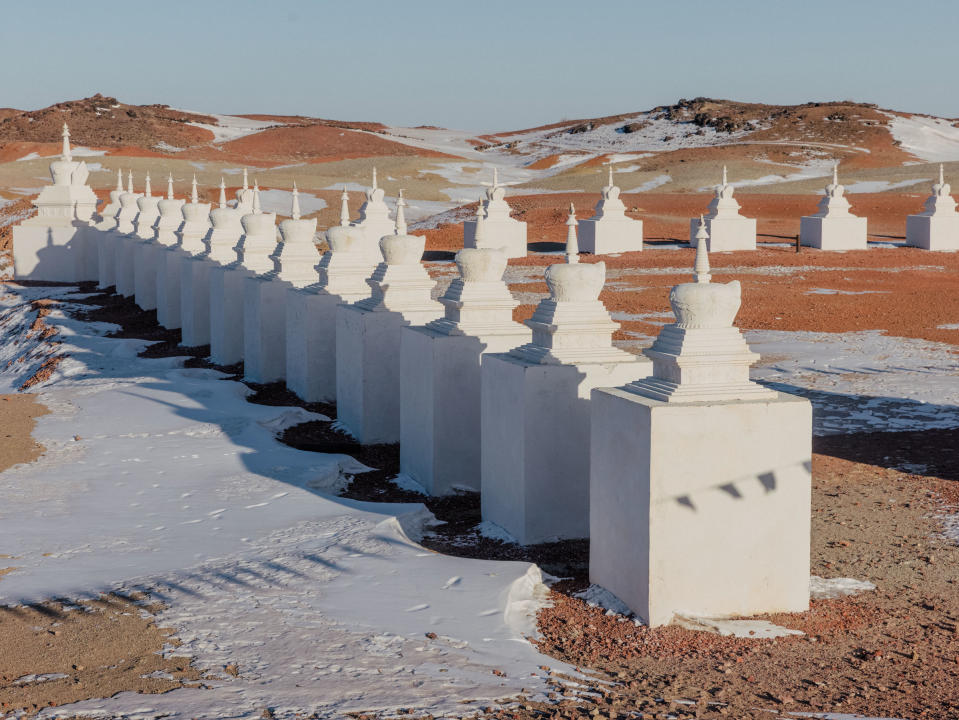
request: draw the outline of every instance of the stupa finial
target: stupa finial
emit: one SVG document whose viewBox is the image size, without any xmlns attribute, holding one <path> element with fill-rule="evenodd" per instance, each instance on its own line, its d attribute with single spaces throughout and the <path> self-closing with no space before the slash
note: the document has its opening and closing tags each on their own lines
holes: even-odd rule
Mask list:
<svg viewBox="0 0 959 720">
<path fill-rule="evenodd" d="M 611 160 L 608 164 L 608 184 L 609 188 L 614 186 L 613 173 L 613 164 Z"/>
<path fill-rule="evenodd" d="M 405 217 L 405 208 L 407 204 L 403 196 L 403 189 L 400 189 L 398 195 L 395 224 L 395 234 L 400 235 L 407 235 L 407 225 Z"/>
<path fill-rule="evenodd" d="M 119 194 L 123 192 L 122 170 L 118 168 L 117 173 L 117 185 L 116 190 Z"/>
<path fill-rule="evenodd" d="M 697 232 L 695 237 L 697 242 L 694 269 L 694 274 L 696 283 L 709 283 L 711 279 L 710 268 L 708 257 L 708 235 L 703 217 L 701 214 Z"/>
<path fill-rule="evenodd" d="M 474 246 L 477 247 L 481 247 L 480 241 L 485 238 L 485 228 L 483 204 L 483 197 L 480 195 L 477 206 L 475 221 Z"/>
<path fill-rule="evenodd" d="M 723 164 L 722 175 L 722 185 L 725 186 L 728 184 L 727 171 L 727 166 Z"/>
<path fill-rule="evenodd" d="M 226 208 L 227 206 L 225 184 L 223 177 L 221 175 L 221 181 L 219 187 L 219 201 L 218 203 L 220 208 Z"/>
<path fill-rule="evenodd" d="M 68 126 L 66 122 L 64 122 L 62 130 L 62 159 L 66 161 L 72 161 L 72 155 L 70 145 L 70 135 Z"/>
<path fill-rule="evenodd" d="M 132 169 L 128 171 L 128 177 L 127 192 L 131 194 L 134 192 L 133 187 L 133 176 Z"/>
<path fill-rule="evenodd" d="M 145 188 L 144 195 L 148 198 L 152 197 L 151 181 L 149 172 L 147 172 L 145 179 Z"/>
<path fill-rule="evenodd" d="M 197 182 L 195 172 L 192 179 L 191 188 L 191 204 L 198 204 L 199 199 L 198 194 Z"/>
<path fill-rule="evenodd" d="M 493 169 L 493 180 L 492 187 L 495 188 L 499 186 L 498 179 L 498 170 L 495 166 Z"/>
<path fill-rule="evenodd" d="M 248 183 L 248 169 L 244 167 L 243 172 L 243 190 L 247 190 L 249 188 Z"/>
<path fill-rule="evenodd" d="M 566 243 L 566 258 L 568 264 L 574 264 L 579 262 L 579 253 L 577 233 L 577 220 L 575 214 L 575 209 L 573 203 L 570 203 L 569 210 L 569 215 L 566 224 L 568 228 Z"/>
<path fill-rule="evenodd" d="M 291 216 L 293 220 L 299 220 L 301 215 L 299 202 L 298 191 L 295 180 L 293 181 L 292 197 Z"/>
<path fill-rule="evenodd" d="M 257 180 L 254 178 L 252 210 L 253 214 L 261 214 L 262 212 L 260 201 L 259 189 Z"/>
<path fill-rule="evenodd" d="M 375 190 L 377 189 L 377 170 L 376 166 L 373 166 L 372 175 L 372 189 Z"/>
<path fill-rule="evenodd" d="M 340 226 L 349 226 L 349 198 L 345 182 L 341 196 Z"/>
<path fill-rule="evenodd" d="M 839 163 L 838 160 L 834 162 L 833 169 L 833 181 L 832 179 L 833 185 L 838 185 L 838 167 Z"/>
<path fill-rule="evenodd" d="M 939 184 L 940 186 L 944 185 L 944 169 L 943 164 L 939 163 Z"/>
<path fill-rule="evenodd" d="M 168 173 L 168 178 L 167 199 L 174 199 L 173 180 L 172 173 Z"/>
</svg>

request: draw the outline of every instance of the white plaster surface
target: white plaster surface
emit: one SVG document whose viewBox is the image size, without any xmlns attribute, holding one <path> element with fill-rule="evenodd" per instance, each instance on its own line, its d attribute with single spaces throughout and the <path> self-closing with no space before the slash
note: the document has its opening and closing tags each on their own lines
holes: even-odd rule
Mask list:
<svg viewBox="0 0 959 720">
<path fill-rule="evenodd" d="M 719 402 L 707 404 L 668 404 L 616 388 L 593 391 L 590 479 L 590 581 L 610 590 L 649 625 L 668 624 L 676 614 L 709 617 L 806 610 L 809 597 L 810 500 L 811 492 L 811 407 L 807 400 L 781 394 L 770 400 Z"/>
<path fill-rule="evenodd" d="M 608 183 L 601 191 L 601 196 L 595 207 L 594 215 L 590 218 L 578 221 L 579 245 L 580 251 L 595 254 L 603 254 L 634 251 L 641 251 L 643 247 L 643 222 L 626 217 L 624 204 L 620 198 L 620 188 L 614 184 L 612 170 L 610 165 Z"/>
<path fill-rule="evenodd" d="M 244 359 L 244 280 L 253 276 L 253 272 L 237 264 L 211 266 L 209 278 L 210 298 L 210 333 L 211 359 L 215 364 L 225 366 L 237 363 Z"/>
<path fill-rule="evenodd" d="M 293 286 L 288 282 L 267 276 L 252 276 L 243 279 L 243 318 L 244 376 L 246 380 L 258 383 L 267 383 L 284 380 L 286 368 L 286 313 L 285 304 L 288 291 Z"/>
<path fill-rule="evenodd" d="M 845 189 L 838 181 L 836 165 L 834 167 L 832 181 L 825 189 L 825 195 L 819 204 L 818 212 L 811 216 L 802 216 L 800 227 L 800 241 L 803 245 L 825 250 L 844 250 L 867 249 L 867 219 L 852 215 L 849 210 L 849 203 L 844 196 Z"/>
</svg>

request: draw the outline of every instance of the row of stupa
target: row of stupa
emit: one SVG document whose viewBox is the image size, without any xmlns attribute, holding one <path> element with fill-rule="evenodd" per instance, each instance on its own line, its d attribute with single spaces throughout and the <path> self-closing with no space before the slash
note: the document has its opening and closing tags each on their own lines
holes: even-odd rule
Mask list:
<svg viewBox="0 0 959 720">
<path fill-rule="evenodd" d="M 85 162 L 72 159 L 68 128 L 64 124 L 62 156 L 49 166 L 53 184 L 44 188 L 35 203 L 39 213 L 15 228 L 14 274 L 16 278 L 62 281 L 86 280 L 95 277 L 97 260 L 87 238 L 87 228 L 92 225 L 98 199 L 86 183 L 90 174 Z M 833 167 L 833 176 L 815 214 L 801 218 L 800 243 L 825 250 L 865 249 L 867 245 L 866 219 L 852 215 L 844 187 L 838 182 L 838 166 Z M 628 217 L 610 166 L 607 186 L 603 187 L 592 217 L 577 221 L 583 252 L 606 254 L 643 250 L 642 221 Z M 513 218 L 495 169 L 492 182 L 478 205 L 476 217 L 463 223 L 463 247 L 503 247 L 508 258 L 523 257 L 527 251 L 527 224 Z M 932 250 L 959 250 L 959 213 L 940 165 L 938 182 L 934 184 L 923 212 L 907 218 L 906 245 Z M 704 216 L 711 252 L 756 249 L 756 220 L 742 216 L 725 168 Z M 362 227 L 375 239 L 394 227 L 383 189 L 377 186 L 376 169 L 357 221 L 350 221 L 345 188 L 342 197 L 341 222 Z M 120 177 L 104 212 L 108 218 L 115 214 L 117 222 L 128 222 L 145 207 L 144 218 L 159 219 L 159 198 L 152 199 L 148 181 L 142 194 L 133 193 L 131 178 L 124 193 Z M 244 172 L 244 186 L 236 196 L 249 209 L 252 195 Z M 396 205 L 399 223 L 405 228 L 403 214 L 406 204 L 401 190 Z M 690 220 L 690 243 L 694 240 L 698 220 Z"/>
<path fill-rule="evenodd" d="M 808 400 L 769 390 L 749 380 L 748 369 L 757 358 L 733 323 L 742 299 L 739 283 L 711 283 L 706 222 L 697 226 L 694 282 L 677 285 L 669 297 L 677 322 L 665 327 L 645 358 L 614 347 L 611 337 L 618 327 L 599 298 L 607 276 L 604 262 L 580 262 L 576 216 L 570 207 L 565 261 L 548 267 L 543 275 L 550 292 L 523 325 L 511 317 L 518 303 L 503 280 L 508 257 L 500 248 L 464 248 L 455 256 L 459 274 L 438 301 L 431 296 L 436 284 L 422 262 L 426 240 L 405 231 L 401 213 L 379 239 L 361 223 L 345 223 L 327 230 L 328 251 L 321 255 L 315 241 L 316 221 L 300 218 L 297 189 L 292 192 L 290 217 L 277 228 L 275 214 L 261 211 L 257 184 L 240 189 L 231 208 L 222 181 L 218 206 L 200 202 L 194 180 L 189 203 L 173 197 L 170 180 L 166 199 L 133 192 L 128 181 L 89 228 L 99 286 L 132 298 L 144 310 L 156 309 L 161 326 L 181 329 L 183 346 L 210 345 L 210 358 L 220 366 L 242 362 L 244 378 L 257 383 L 280 381 L 304 400 L 336 403 L 337 422 L 361 444 L 400 443 L 400 470 L 434 496 L 449 494 L 464 486 L 480 492 L 483 520 L 500 526 L 523 545 L 558 538 L 591 538 L 590 579 L 613 592 L 650 625 L 668 624 L 678 613 L 706 617 L 806 610 L 809 598 L 811 410 Z M 366 194 L 370 204 L 383 199 L 374 186 Z"/>
</svg>

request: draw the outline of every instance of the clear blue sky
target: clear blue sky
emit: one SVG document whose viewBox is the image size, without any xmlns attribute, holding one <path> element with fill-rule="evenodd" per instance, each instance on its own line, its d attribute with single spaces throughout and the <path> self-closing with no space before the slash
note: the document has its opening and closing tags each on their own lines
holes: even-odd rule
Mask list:
<svg viewBox="0 0 959 720">
<path fill-rule="evenodd" d="M 29 110 L 99 92 L 136 104 L 159 102 L 195 110 L 229 113 L 272 112 L 409 125 L 430 124 L 473 130 L 516 129 L 560 120 L 642 110 L 685 97 L 705 96 L 776 103 L 839 99 L 874 102 L 884 107 L 954 117 L 959 115 L 959 97 L 953 81 L 958 58 L 959 1 L 893 2 L 889 0 L 709 0 L 485 0 L 477 3 L 454 0 L 320 0 L 64 1 L 28 0 L 4 5 L 0 37 L 0 104 Z"/>
</svg>

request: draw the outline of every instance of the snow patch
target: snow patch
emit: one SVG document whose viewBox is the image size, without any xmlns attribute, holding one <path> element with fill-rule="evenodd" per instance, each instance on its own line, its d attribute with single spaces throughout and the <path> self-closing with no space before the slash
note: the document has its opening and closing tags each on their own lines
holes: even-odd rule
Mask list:
<svg viewBox="0 0 959 720">
<path fill-rule="evenodd" d="M 507 531 L 492 521 L 484 521 L 476 526 L 476 530 L 482 537 L 510 544 L 517 544 L 516 539 Z"/>
<path fill-rule="evenodd" d="M 590 606 L 604 609 L 607 616 L 612 616 L 617 615 L 626 618 L 631 618 L 635 615 L 630 608 L 616 596 L 612 593 L 599 585 L 592 584 L 585 590 L 574 594 L 573 596 L 583 600 Z"/>
<path fill-rule="evenodd" d="M 943 119 L 914 116 L 905 117 L 884 113 L 889 119 L 889 129 L 894 139 L 899 142 L 902 149 L 927 162 L 942 162 L 959 160 L 959 127 L 954 126 L 952 122 Z"/>
<path fill-rule="evenodd" d="M 802 631 L 786 628 L 764 620 L 705 618 L 692 616 L 676 615 L 674 619 L 675 624 L 690 630 L 710 632 L 723 636 L 731 636 L 739 638 L 760 639 L 767 639 L 797 635 L 804 635 Z"/>
<path fill-rule="evenodd" d="M 404 473 L 400 473 L 390 479 L 390 482 L 402 490 L 411 492 L 425 496 L 429 494 L 424 487 L 411 476 Z"/>
<path fill-rule="evenodd" d="M 874 590 L 876 586 L 869 581 L 850 578 L 831 578 L 827 579 L 816 576 L 810 576 L 810 596 L 814 599 L 831 599 Z"/>
<path fill-rule="evenodd" d="M 667 174 L 661 174 L 647 181 L 635 188 L 625 191 L 628 193 L 637 193 L 650 191 L 671 181 L 671 176 Z"/>
<path fill-rule="evenodd" d="M 214 137 L 213 142 L 217 144 L 232 141 L 274 127 L 282 126 L 284 123 L 257 120 L 234 116 L 211 113 L 195 113 L 214 117 L 217 121 L 216 125 L 194 122 L 190 122 L 186 124 L 212 131 Z M 184 110 L 182 112 L 196 112 Z"/>
</svg>

